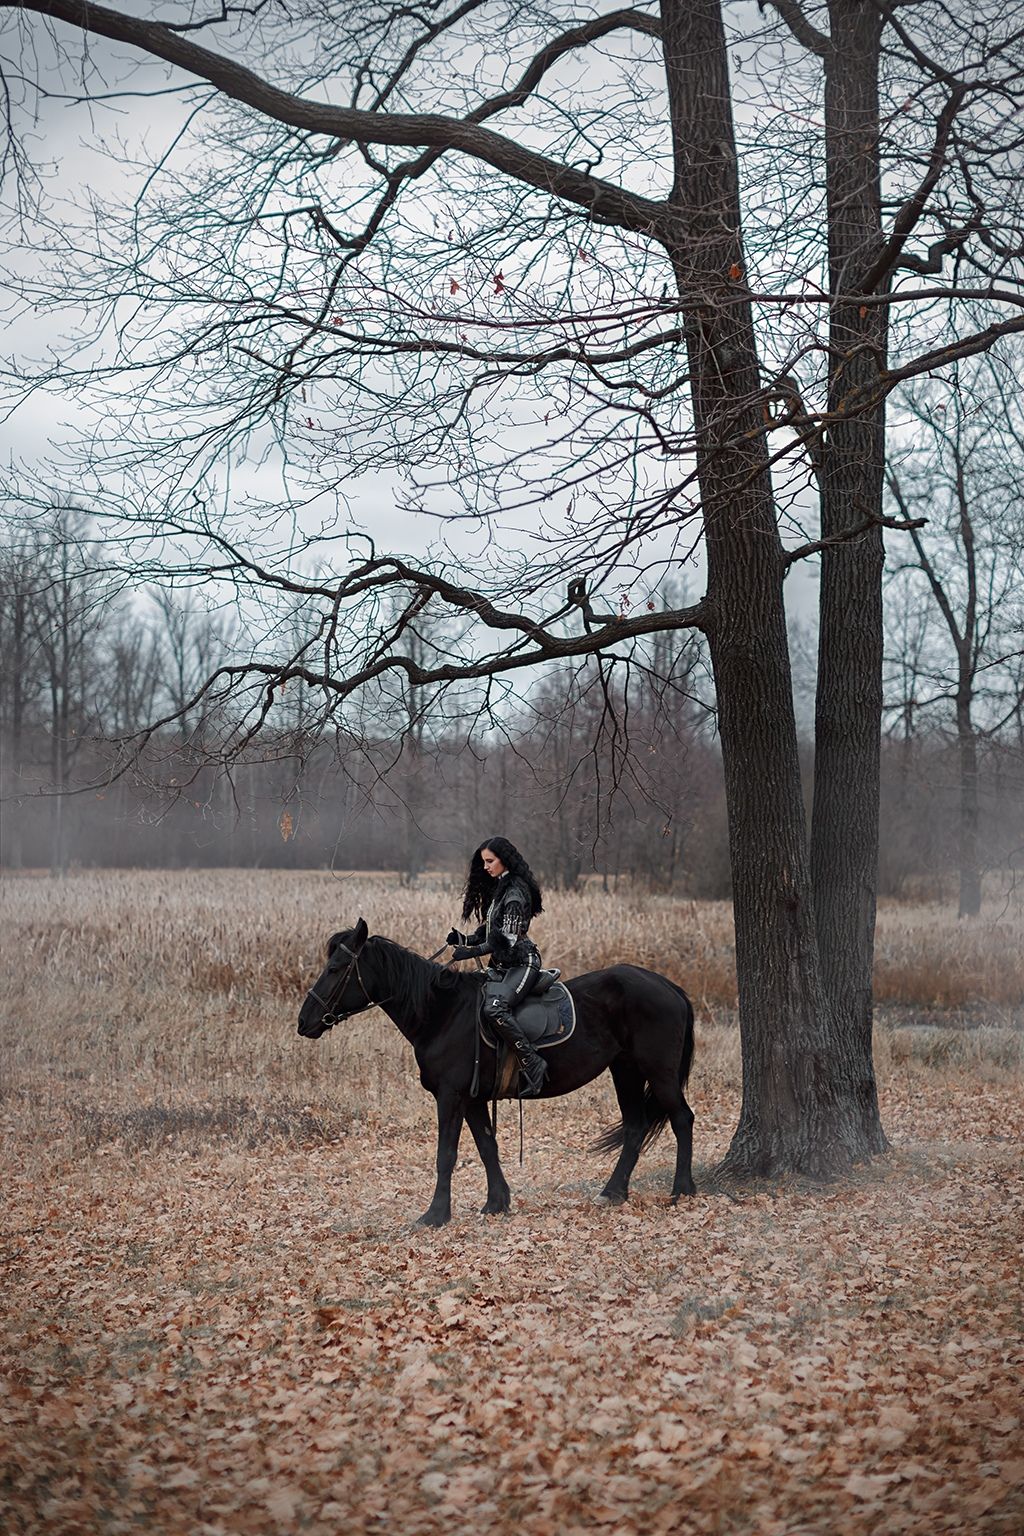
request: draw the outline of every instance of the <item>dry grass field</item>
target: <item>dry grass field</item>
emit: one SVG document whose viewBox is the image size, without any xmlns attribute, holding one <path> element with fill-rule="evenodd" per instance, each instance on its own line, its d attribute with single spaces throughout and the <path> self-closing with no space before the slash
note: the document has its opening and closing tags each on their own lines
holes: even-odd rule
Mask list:
<svg viewBox="0 0 1024 1536">
<path fill-rule="evenodd" d="M 994 903 L 971 925 L 936 907 L 885 907 L 879 928 L 877 1063 L 891 1155 L 837 1187 L 724 1188 L 711 1175 L 737 1117 L 740 1080 L 729 908 L 640 894 L 555 896 L 535 932 L 547 958 L 569 974 L 623 957 L 660 969 L 688 988 L 697 1009 L 695 1201 L 669 1208 L 671 1147 L 661 1142 L 641 1162 L 629 1207 L 607 1211 L 594 1202 L 608 1169 L 587 1145 L 615 1115 L 603 1082 L 562 1103 L 527 1106 L 524 1167 L 511 1106 L 499 1131 L 514 1204 L 510 1219 L 479 1217 L 484 1179 L 467 1135 L 454 1183 L 455 1220 L 439 1234 L 411 1226 L 432 1188 L 433 1120 L 406 1044 L 377 1013 L 311 1044 L 296 1037 L 294 1019 L 329 932 L 357 919 L 425 954 L 436 949 L 457 911 L 456 891 L 438 877 L 408 891 L 388 877 L 223 872 L 79 874 L 58 886 L 40 877 L 5 882 L 1 1125 L 5 1198 L 0 1404 L 0 1528 L 20 1532 L 391 1532 L 644 1533 L 1017 1532 L 1022 1523 L 1020 1242 L 1024 1194 L 1020 1157 L 1024 919 L 1019 900 Z"/>
</svg>

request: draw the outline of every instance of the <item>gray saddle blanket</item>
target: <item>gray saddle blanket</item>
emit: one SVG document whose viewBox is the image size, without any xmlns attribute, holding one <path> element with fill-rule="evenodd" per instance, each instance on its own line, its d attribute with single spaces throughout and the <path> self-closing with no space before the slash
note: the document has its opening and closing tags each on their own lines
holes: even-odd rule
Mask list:
<svg viewBox="0 0 1024 1536">
<path fill-rule="evenodd" d="M 552 982 L 541 995 L 530 995 L 514 1012 L 514 1020 L 534 1049 L 543 1050 L 565 1042 L 575 1032 L 576 1012 L 572 997 L 564 983 Z M 492 1032 L 485 1021 L 481 1020 L 481 1035 L 486 1044 L 493 1047 L 497 1044 Z"/>
</svg>

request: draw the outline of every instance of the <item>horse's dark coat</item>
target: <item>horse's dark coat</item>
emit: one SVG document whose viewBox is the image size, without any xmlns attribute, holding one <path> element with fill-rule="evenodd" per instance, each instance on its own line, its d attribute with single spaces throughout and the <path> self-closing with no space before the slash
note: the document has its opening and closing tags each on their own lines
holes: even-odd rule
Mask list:
<svg viewBox="0 0 1024 1536">
<path fill-rule="evenodd" d="M 306 998 L 299 1015 L 299 1034 L 316 1040 L 332 1025 L 324 1019 L 359 1012 L 377 1002 L 414 1047 L 422 1085 L 436 1097 L 438 1116 L 437 1181 L 433 1198 L 420 1222 L 438 1227 L 450 1219 L 450 1187 L 463 1121 L 468 1123 L 487 1174 L 486 1214 L 507 1213 L 511 1197 L 499 1159 L 487 1101 L 492 1091 L 496 1061 L 494 1050 L 482 1047 L 479 1093 L 472 1098 L 476 1001 L 481 975 L 452 972 L 382 937 L 371 937 L 362 918 L 356 928 L 331 936 L 327 966 Z M 629 1180 L 641 1150 L 670 1122 L 678 1144 L 671 1200 L 695 1193 L 691 1171 L 693 1114 L 684 1096 L 694 1045 L 692 1006 L 680 987 L 659 974 L 632 965 L 619 965 L 572 979 L 567 983 L 577 1006 L 577 1026 L 572 1038 L 547 1055 L 549 1071 L 541 1097 L 550 1099 L 573 1091 L 610 1069 L 622 1115 L 621 1125 L 601 1138 L 600 1148 L 622 1150 L 602 1195 L 614 1203 L 627 1199 Z"/>
</svg>

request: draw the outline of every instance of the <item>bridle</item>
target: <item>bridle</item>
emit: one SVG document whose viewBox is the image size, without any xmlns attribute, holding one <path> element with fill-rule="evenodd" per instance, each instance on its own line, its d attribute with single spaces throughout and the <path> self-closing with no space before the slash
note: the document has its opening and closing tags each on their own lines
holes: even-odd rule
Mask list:
<svg viewBox="0 0 1024 1536">
<path fill-rule="evenodd" d="M 316 1000 L 324 1011 L 322 1015 L 321 1022 L 325 1028 L 331 1028 L 335 1024 L 346 1020 L 391 1000 L 391 996 L 379 1001 L 372 998 L 363 980 L 359 966 L 359 956 L 340 941 L 335 947 L 350 957 L 350 963 L 333 991 L 334 998 L 341 995 L 353 972 L 364 994 L 365 1001 L 362 1006 L 339 1013 L 335 1009 L 332 1001 L 324 1000 L 313 986 L 307 991 L 307 996 Z"/>
<path fill-rule="evenodd" d="M 315 999 L 324 1011 L 320 1023 L 328 1029 L 355 1016 L 391 1001 L 396 994 L 392 994 L 379 1001 L 372 998 L 362 977 L 359 965 L 359 955 L 339 940 L 334 948 L 350 958 L 350 962 L 338 984 L 333 990 L 333 997 L 339 997 L 354 972 L 365 999 L 364 1005 L 342 1012 L 336 1012 L 332 1002 L 321 997 L 314 987 L 309 988 L 306 996 Z M 434 960 L 449 946 L 443 945 L 429 959 Z"/>
</svg>

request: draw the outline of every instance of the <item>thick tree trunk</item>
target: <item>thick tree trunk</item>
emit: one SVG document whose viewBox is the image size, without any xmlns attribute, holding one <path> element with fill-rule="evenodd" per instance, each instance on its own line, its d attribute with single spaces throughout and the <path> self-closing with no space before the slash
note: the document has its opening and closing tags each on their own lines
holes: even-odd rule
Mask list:
<svg viewBox="0 0 1024 1536">
<path fill-rule="evenodd" d="M 849 1108 L 864 1153 L 883 1151 L 887 1145 L 880 1121 L 872 1057 L 872 981 L 877 882 L 882 686 L 882 573 L 884 557 L 880 525 L 822 554 L 811 863 L 822 977 L 848 1073 Z M 822 464 L 822 536 L 829 539 L 882 513 L 885 446 L 884 400 L 866 406 L 885 361 L 887 324 L 884 306 L 863 303 L 861 286 L 882 248 L 879 166 L 878 73 L 881 31 L 880 12 L 862 0 L 830 0 L 831 49 L 826 62 L 825 102 L 830 291 L 842 297 L 831 308 L 829 422 Z"/>
<path fill-rule="evenodd" d="M 678 238 L 669 242 L 681 294 L 700 306 L 688 325 L 687 341 L 708 557 L 708 637 L 715 679 L 729 818 L 743 1062 L 743 1100 L 739 1124 L 723 1166 L 730 1172 L 759 1175 L 793 1171 L 827 1175 L 864 1153 L 860 1119 L 851 1109 L 846 1037 L 837 1034 L 820 977 L 783 598 L 783 554 L 775 517 L 751 309 L 743 282 L 739 193 L 721 0 L 664 0 L 662 10 L 676 172 L 672 206 L 678 211 Z"/>
</svg>

